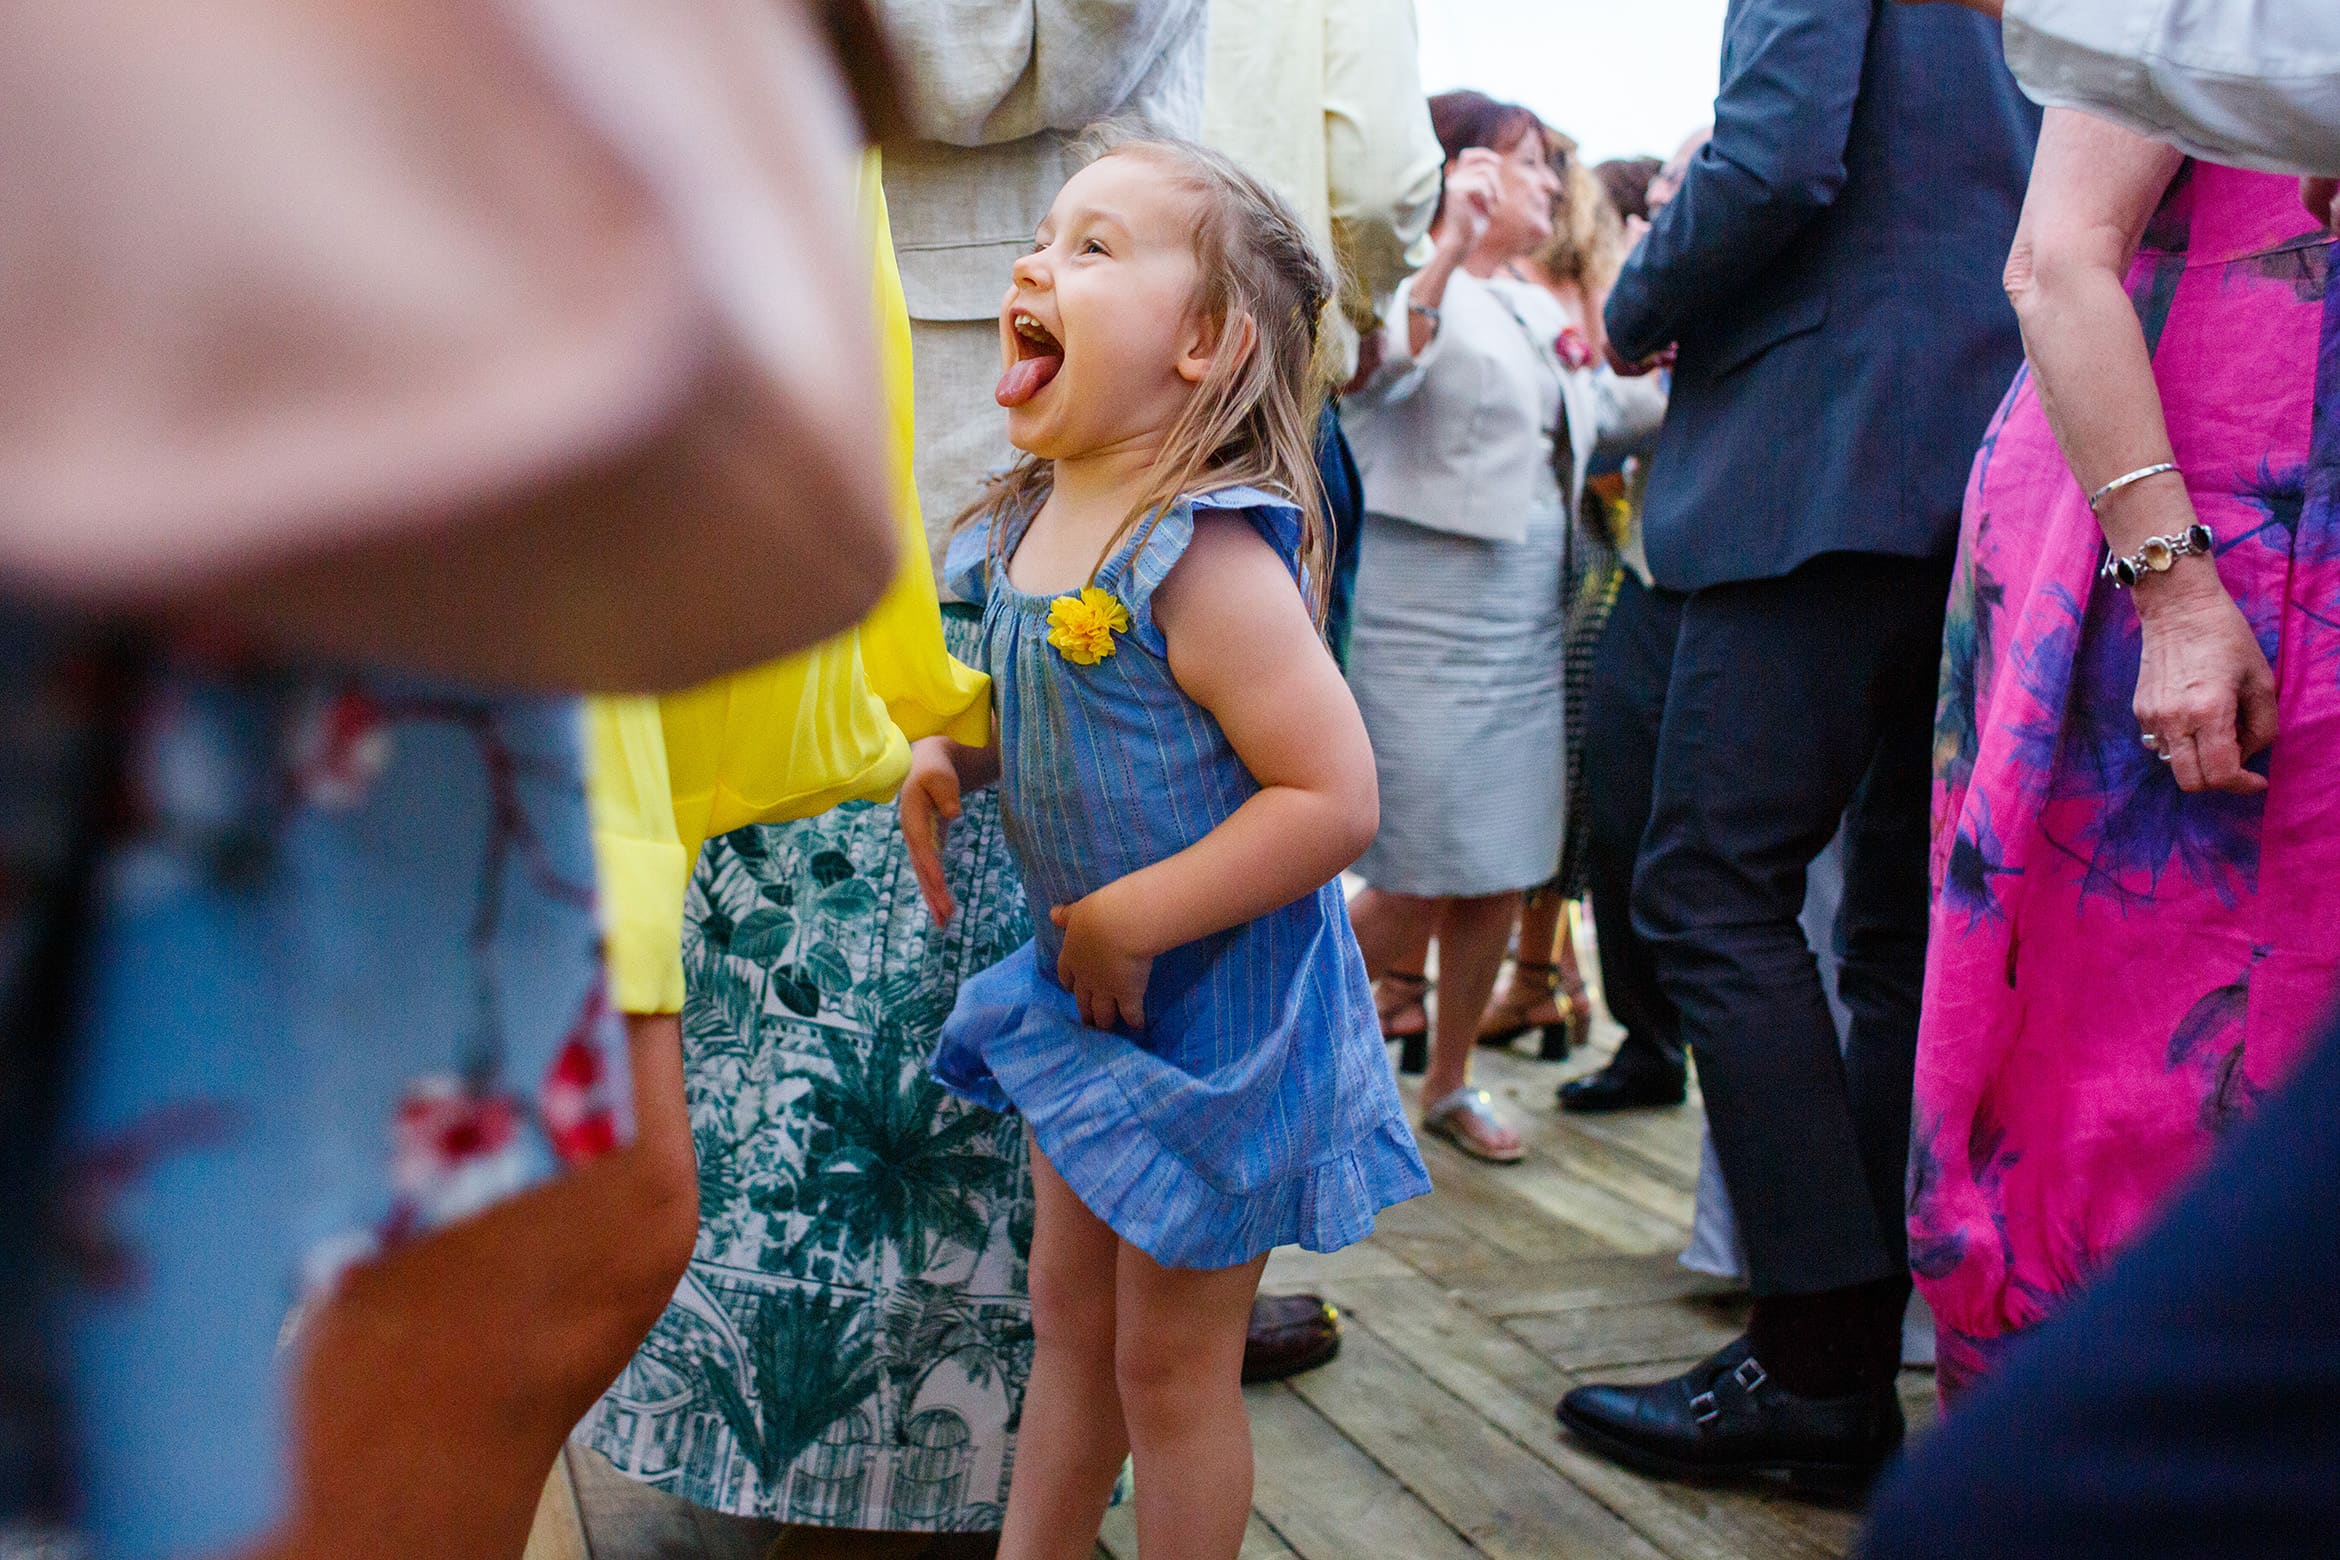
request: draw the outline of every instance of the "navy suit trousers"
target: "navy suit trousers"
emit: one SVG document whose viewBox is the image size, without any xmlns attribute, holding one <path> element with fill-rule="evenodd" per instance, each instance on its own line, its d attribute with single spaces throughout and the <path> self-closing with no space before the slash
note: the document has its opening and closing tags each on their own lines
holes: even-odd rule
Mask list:
<svg viewBox="0 0 2340 1560">
<path fill-rule="evenodd" d="M 1652 810 L 1633 889 L 1633 916 L 1698 1065 L 1706 1111 L 1759 1296 L 1814 1293 L 1906 1273 L 1903 1195 L 1916 1030 L 1926 931 L 1931 736 L 1949 562 L 1841 552 L 1817 558 L 1782 577 L 1712 586 L 1687 595 L 1660 729 Z M 1840 997 L 1851 1018 L 1841 1048 L 1813 948 L 1799 922 L 1810 868 L 1843 823 L 1844 888 L 1835 928 Z"/>
</svg>

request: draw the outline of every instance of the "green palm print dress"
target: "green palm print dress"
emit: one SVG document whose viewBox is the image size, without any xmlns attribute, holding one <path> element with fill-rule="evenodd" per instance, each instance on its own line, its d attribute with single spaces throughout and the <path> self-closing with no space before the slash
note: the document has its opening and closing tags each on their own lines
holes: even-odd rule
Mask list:
<svg viewBox="0 0 2340 1560">
<path fill-rule="evenodd" d="M 855 804 L 801 823 L 753 827 L 709 842 L 690 885 L 684 951 L 689 993 L 683 1016 L 687 1093 L 700 1169 L 701 1231 L 686 1278 L 643 1348 L 584 1423 L 582 1439 L 626 1473 L 712 1510 L 810 1525 L 917 1531 L 979 1531 L 999 1528 L 1032 1343 L 1025 1270 L 1034 1213 L 1021 1124 L 955 1100 L 928 1076 L 927 1060 L 962 979 L 1002 959 L 1031 936 L 1020 885 L 1001 833 L 995 791 L 972 794 L 950 838 L 946 864 L 959 910 L 948 928 L 934 928 L 916 888 L 893 807 Z M 963 622 L 945 618 L 955 652 L 965 655 Z"/>
</svg>

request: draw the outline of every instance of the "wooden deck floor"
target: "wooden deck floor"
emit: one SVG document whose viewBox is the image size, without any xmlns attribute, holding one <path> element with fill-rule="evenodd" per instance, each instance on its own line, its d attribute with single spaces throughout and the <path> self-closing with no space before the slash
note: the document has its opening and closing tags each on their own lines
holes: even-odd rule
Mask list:
<svg viewBox="0 0 2340 1560">
<path fill-rule="evenodd" d="M 1820 1560 L 1846 1553 L 1857 1519 L 1767 1493 L 1686 1488 L 1645 1480 L 1594 1457 L 1559 1436 L 1552 1413 L 1558 1397 L 1578 1381 L 1655 1379 L 1676 1372 L 1735 1336 L 1745 1321 L 1745 1301 L 1677 1264 L 1692 1214 L 1701 1122 L 1697 1106 L 1586 1119 L 1555 1111 L 1557 1082 L 1598 1065 L 1605 1045 L 1563 1066 L 1481 1052 L 1478 1081 L 1504 1101 L 1529 1138 L 1528 1159 L 1510 1168 L 1482 1165 L 1433 1140 L 1424 1145 L 1436 1192 L 1385 1213 L 1370 1241 L 1328 1257 L 1287 1249 L 1270 1260 L 1266 1289 L 1319 1291 L 1341 1307 L 1346 1322 L 1343 1353 L 1323 1370 L 1249 1393 L 1258 1468 L 1247 1560 L 1354 1560 L 1368 1556 L 1434 1560 Z M 1932 1376 L 1908 1371 L 1902 1385 L 1913 1428 L 1933 1417 Z M 1101 1554 L 1136 1560 L 1131 1512 L 1117 1509 L 1107 1523 Z"/>
<path fill-rule="evenodd" d="M 1258 1477 L 1244 1560 L 1826 1560 L 1849 1549 L 1857 1519 L 1760 1491 L 1709 1490 L 1651 1482 L 1600 1460 L 1560 1437 L 1551 1412 L 1559 1396 L 1578 1381 L 1652 1379 L 1673 1373 L 1732 1338 L 1744 1323 L 1745 1301 L 1677 1265 L 1692 1214 L 1701 1118 L 1696 1106 L 1595 1119 L 1561 1116 L 1552 1105 L 1556 1084 L 1601 1063 L 1605 1042 L 1566 1065 L 1546 1065 L 1506 1053 L 1481 1053 L 1478 1080 L 1504 1101 L 1529 1138 L 1528 1160 L 1511 1168 L 1482 1165 L 1433 1140 L 1423 1146 L 1437 1190 L 1385 1213 L 1369 1242 L 1327 1257 L 1287 1249 L 1270 1260 L 1268 1289 L 1321 1291 L 1343 1308 L 1346 1340 L 1338 1360 L 1291 1382 L 1249 1392 Z M 526 1560 L 584 1560 L 588 1553 L 565 1476 L 556 1468 Z M 1132 1511 L 1110 1513 L 1099 1552 L 1107 1560 L 1136 1560 Z M 1932 1376 L 1911 1371 L 1901 1385 L 1914 1429 L 1932 1419 Z"/>
</svg>

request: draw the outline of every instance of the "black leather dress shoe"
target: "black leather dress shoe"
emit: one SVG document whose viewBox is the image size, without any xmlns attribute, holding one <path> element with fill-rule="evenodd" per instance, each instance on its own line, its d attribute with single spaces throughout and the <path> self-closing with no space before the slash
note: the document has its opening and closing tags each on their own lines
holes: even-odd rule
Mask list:
<svg viewBox="0 0 2340 1560">
<path fill-rule="evenodd" d="M 1244 1383 L 1279 1381 L 1326 1363 L 1340 1351 L 1340 1330 L 1337 1309 L 1317 1295 L 1302 1294 L 1282 1296 L 1260 1296 L 1255 1300 L 1247 1333 L 1242 1373 Z"/>
<path fill-rule="evenodd" d="M 1686 1097 L 1686 1078 L 1681 1074 L 1669 1074 L 1636 1068 L 1622 1070 L 1614 1064 L 1562 1085 L 1557 1093 L 1561 1109 L 1581 1114 L 1601 1113 L 1636 1108 L 1680 1105 Z"/>
<path fill-rule="evenodd" d="M 1769 1377 L 1742 1337 L 1681 1376 L 1643 1386 L 1588 1385 L 1570 1392 L 1558 1406 L 1559 1421 L 1590 1447 L 1617 1462 L 1662 1477 L 1698 1481 L 1753 1477 L 1783 1478 L 1798 1493 L 1834 1500 L 1857 1499 L 1899 1447 L 1905 1428 L 1898 1397 L 1890 1386 L 1842 1398 L 1806 1398 L 1788 1392 Z"/>
</svg>

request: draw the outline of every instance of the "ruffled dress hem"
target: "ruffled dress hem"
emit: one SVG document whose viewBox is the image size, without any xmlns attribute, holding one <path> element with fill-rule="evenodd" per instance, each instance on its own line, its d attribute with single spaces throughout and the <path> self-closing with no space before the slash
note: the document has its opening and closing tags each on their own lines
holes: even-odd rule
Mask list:
<svg viewBox="0 0 2340 1560">
<path fill-rule="evenodd" d="M 952 1093 L 993 1111 L 1021 1113 L 1056 1172 L 1115 1234 L 1166 1267 L 1203 1271 L 1239 1265 L 1284 1244 L 1330 1253 L 1366 1238 L 1380 1210 L 1433 1189 L 1403 1116 L 1385 1115 L 1360 1141 L 1257 1187 L 1236 1193 L 1212 1184 L 1138 1117 L 1121 1086 L 1083 1042 L 1118 1039 L 1067 1026 L 1026 999 L 982 1000 L 984 985 L 1040 979 L 1029 943 L 1008 960 L 968 982 L 932 1064 L 934 1078 Z M 980 1024 L 967 1023 L 971 995 L 993 1012 Z"/>
</svg>

